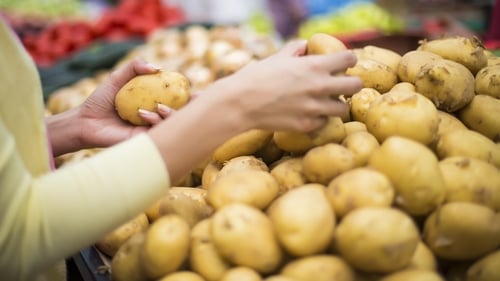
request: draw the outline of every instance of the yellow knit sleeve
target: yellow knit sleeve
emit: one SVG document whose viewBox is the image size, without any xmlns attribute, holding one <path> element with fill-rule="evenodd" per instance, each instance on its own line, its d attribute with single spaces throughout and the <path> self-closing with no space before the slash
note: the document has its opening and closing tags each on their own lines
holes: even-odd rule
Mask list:
<svg viewBox="0 0 500 281">
<path fill-rule="evenodd" d="M 0 270 L 3 280 L 28 280 L 33 275 L 62 259 L 95 242 L 105 234 L 133 217 L 154 203 L 169 186 L 169 176 L 155 145 L 146 134 L 139 135 L 114 147 L 107 149 L 92 157 L 36 178 L 31 177 L 21 160 L 14 140 L 0 120 Z"/>
</svg>

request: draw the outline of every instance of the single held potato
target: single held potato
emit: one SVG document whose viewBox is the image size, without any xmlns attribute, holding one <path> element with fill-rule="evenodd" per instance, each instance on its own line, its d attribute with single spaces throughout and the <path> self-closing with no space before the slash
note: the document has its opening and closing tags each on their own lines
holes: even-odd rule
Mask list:
<svg viewBox="0 0 500 281">
<path fill-rule="evenodd" d="M 329 34 L 321 33 L 316 33 L 311 36 L 308 40 L 306 54 L 309 55 L 316 55 L 329 54 L 334 53 L 340 51 L 347 50 L 347 48 L 342 41 L 333 36 Z"/>
<path fill-rule="evenodd" d="M 390 207 L 393 203 L 395 192 L 391 183 L 385 175 L 373 169 L 362 167 L 345 172 L 331 181 L 327 188 L 326 193 L 330 203 L 334 210 L 336 215 L 341 218 L 356 208 L 373 206 L 376 207 Z"/>
<path fill-rule="evenodd" d="M 281 273 L 282 276 L 288 277 L 298 281 L 308 281 L 312 280 L 319 281 L 328 281 L 332 280 L 339 281 L 352 281 L 356 280 L 354 271 L 348 263 L 338 256 L 332 255 L 313 255 L 296 259 L 288 263 L 282 268 Z"/>
<path fill-rule="evenodd" d="M 411 215 L 426 215 L 430 213 L 440 205 L 444 200 L 446 191 L 444 181 L 438 166 L 438 159 L 431 150 L 422 144 L 406 138 L 398 137 L 394 136 L 387 139 L 372 155 L 369 161 L 368 166 L 381 172 L 389 178 L 394 187 L 396 192 L 395 203 Z"/>
<path fill-rule="evenodd" d="M 285 251 L 293 256 L 306 256 L 321 253 L 327 249 L 332 240 L 336 221 L 334 212 L 329 203 L 325 191 L 325 186 L 318 184 L 308 184 L 292 189 L 274 201 L 267 211 L 276 233 L 277 237 Z"/>
<path fill-rule="evenodd" d="M 146 232 L 145 240 L 141 247 L 140 257 L 142 266 L 147 277 L 151 279 L 158 279 L 179 269 L 188 256 L 190 241 L 189 237 L 190 231 L 189 224 L 181 217 L 177 215 L 166 215 L 155 221 Z"/>
<path fill-rule="evenodd" d="M 425 96 L 433 102 L 437 108 L 449 112 L 454 112 L 462 108 L 472 101 L 475 95 L 474 86 L 475 79 L 469 70 L 461 64 L 450 60 L 443 59 L 430 62 L 423 66 L 417 76 L 415 82 L 415 90 Z"/>
<path fill-rule="evenodd" d="M 185 105 L 189 100 L 190 96 L 190 87 L 189 80 L 181 73 L 173 71 L 159 71 L 154 74 L 139 75 L 133 78 L 120 89 L 115 97 L 115 106 L 118 113 L 121 118 L 135 125 L 148 125 L 138 114 L 138 110 L 141 109 L 156 112 L 158 103 L 163 104 L 173 109 L 178 109 Z"/>
<path fill-rule="evenodd" d="M 438 257 L 450 260 L 467 260 L 476 259 L 498 248 L 500 244 L 500 216 L 488 207 L 473 203 L 465 202 L 451 202 L 443 205 L 434 212 L 426 219 L 423 232 L 423 239 L 430 248 Z"/>
<path fill-rule="evenodd" d="M 500 99 L 497 99 L 491 96 L 483 95 L 476 95 L 468 105 L 458 112 L 459 119 L 468 127 L 486 136 L 495 142 L 500 142 L 500 122 L 498 122 L 498 116 L 500 116 Z"/>
<path fill-rule="evenodd" d="M 497 65 L 485 67 L 478 72 L 475 78 L 475 88 L 476 94 L 481 95 L 488 95 L 498 99 L 500 96 L 500 64 Z"/>
<path fill-rule="evenodd" d="M 378 97 L 373 100 L 368 109 L 366 117 L 366 124 L 368 132 L 375 136 L 380 143 L 389 137 L 394 136 L 399 136 L 408 138 L 419 142 L 425 145 L 432 143 L 437 137 L 437 132 L 439 124 L 439 118 L 436 107 L 425 97 L 415 92 L 405 91 L 392 91 Z"/>
<path fill-rule="evenodd" d="M 500 173 L 496 167 L 484 161 L 470 157 L 455 156 L 446 158 L 440 161 L 439 166 L 445 183 L 446 191 L 446 202 L 454 202 L 458 201 L 465 202 L 471 202 L 483 205 L 489 207 L 496 212 L 500 211 Z"/>
<path fill-rule="evenodd" d="M 249 267 L 262 274 L 268 274 L 276 270 L 281 263 L 283 254 L 281 250 L 270 219 L 260 210 L 251 206 L 239 203 L 234 203 L 222 207 L 212 216 L 211 229 L 211 233 L 212 241 L 223 258 L 227 259 L 231 264 Z"/>
<path fill-rule="evenodd" d="M 191 243 L 189 258 L 189 264 L 192 270 L 198 273 L 208 281 L 219 281 L 227 270 L 228 270 L 232 267 L 218 252 L 213 242 L 211 234 L 211 219 L 206 219 L 201 221 L 192 228 L 190 239 Z"/>
<path fill-rule="evenodd" d="M 364 207 L 353 210 L 342 219 L 337 227 L 335 239 L 336 246 L 340 253 L 351 265 L 360 270 L 368 272 L 386 273 L 401 269 L 407 266 L 410 262 L 414 254 L 420 239 L 420 234 L 414 222 L 408 215 L 401 211 L 393 208 L 381 207 Z"/>
<path fill-rule="evenodd" d="M 408 82 L 414 85 L 417 75 L 425 64 L 433 61 L 443 59 L 438 55 L 430 52 L 417 50 L 412 50 L 403 55 L 396 71 L 399 79 L 404 82 Z"/>
<path fill-rule="evenodd" d="M 105 254 L 111 257 L 113 257 L 121 246 L 131 237 L 137 233 L 142 232 L 148 228 L 149 222 L 147 216 L 143 213 L 140 214 L 103 237 L 96 243 L 96 247 Z"/>
<path fill-rule="evenodd" d="M 450 37 L 438 39 L 421 41 L 418 50 L 426 51 L 434 53 L 442 57 L 442 58 L 454 61 L 463 65 L 474 75 L 480 70 L 487 65 L 487 58 L 484 52 L 484 47 L 479 39 L 475 37 L 468 38 L 461 36 L 456 36 L 454 37 Z"/>
</svg>

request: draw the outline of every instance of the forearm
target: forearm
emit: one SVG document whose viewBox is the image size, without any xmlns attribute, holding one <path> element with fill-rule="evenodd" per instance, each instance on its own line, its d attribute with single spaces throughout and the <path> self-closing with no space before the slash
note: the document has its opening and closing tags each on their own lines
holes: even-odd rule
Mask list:
<svg viewBox="0 0 500 281">
<path fill-rule="evenodd" d="M 230 104 L 217 98 L 217 94 L 222 91 L 234 91 L 220 84 L 210 88 L 203 96 L 201 96 L 195 99 L 186 107 L 180 110 L 164 121 L 151 129 L 149 133 L 154 142 L 157 146 L 168 170 L 172 182 L 176 182 L 191 169 L 206 158 L 220 145 L 228 139 L 248 129 L 253 126 L 249 122 L 244 120 L 241 111 L 236 104 Z"/>
<path fill-rule="evenodd" d="M 45 118 L 48 133 L 49 141 L 52 148 L 53 156 L 56 157 L 60 155 L 78 150 L 82 148 L 81 137 L 82 126 L 81 121 L 78 117 L 78 108 L 75 108 L 56 115 L 50 116 Z"/>
</svg>

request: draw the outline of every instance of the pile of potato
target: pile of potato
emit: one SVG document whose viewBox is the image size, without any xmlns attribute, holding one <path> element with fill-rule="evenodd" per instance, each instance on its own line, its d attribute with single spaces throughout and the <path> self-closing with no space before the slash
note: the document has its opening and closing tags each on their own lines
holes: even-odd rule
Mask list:
<svg viewBox="0 0 500 281">
<path fill-rule="evenodd" d="M 449 280 L 453 281 L 500 280 L 500 59 L 484 49 L 476 38 L 451 37 L 422 42 L 417 49 L 402 55 L 373 45 L 354 50 L 359 62 L 345 73 L 361 77 L 364 88 L 353 96 L 340 98 L 350 106 L 350 115 L 330 118 L 326 126 L 312 133 L 276 132 L 254 129 L 233 137 L 214 151 L 211 157 L 194 169 L 147 210 L 97 242 L 96 247 L 109 257 L 112 280 L 212 281 L 251 280 L 281 281 L 324 280 L 350 281 L 355 280 L 407 281 L 420 280 Z M 330 53 L 345 49 L 334 37 L 317 33 L 308 41 L 308 54 Z M 205 62 L 192 67 L 206 67 L 226 42 L 216 46 L 193 44 L 188 61 L 202 56 Z M 260 59 L 254 54 L 249 60 L 232 53 L 241 63 L 227 70 L 211 64 L 212 80 L 232 73 L 253 59 Z M 179 47 L 158 39 L 153 41 L 163 46 L 161 55 L 174 57 Z M 183 71 L 196 90 L 210 84 L 209 79 L 199 83 Z"/>
</svg>

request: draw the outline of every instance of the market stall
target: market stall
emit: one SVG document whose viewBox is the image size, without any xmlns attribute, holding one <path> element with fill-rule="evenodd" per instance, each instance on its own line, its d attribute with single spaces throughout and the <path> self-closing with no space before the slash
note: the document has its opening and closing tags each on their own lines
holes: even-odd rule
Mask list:
<svg viewBox="0 0 500 281">
<path fill-rule="evenodd" d="M 500 60 L 493 39 L 484 35 L 489 32 L 493 1 L 441 1 L 441 10 L 437 10 L 434 1 L 363 1 L 349 5 L 340 1 L 324 10 L 309 6 L 309 14 L 297 27 L 297 34 L 284 38 L 273 27 L 273 15 L 267 10 L 258 10 L 239 22 L 198 22 L 189 18 L 189 11 L 168 1 L 137 1 L 127 0 L 108 6 L 96 19 L 62 22 L 52 21 L 20 37 L 39 67 L 45 92 L 47 115 L 58 114 L 81 104 L 112 70 L 138 56 L 175 75 L 157 80 L 170 86 L 182 79 L 189 81 L 187 95 L 200 91 L 249 64 L 272 56 L 287 40 L 299 38 L 307 40 L 307 55 L 322 55 L 352 49 L 358 60 L 356 65 L 337 75 L 352 75 L 361 77 L 363 89 L 351 97 L 340 97 L 350 108 L 345 116 L 329 117 L 325 126 L 311 133 L 253 130 L 237 135 L 216 149 L 208 159 L 193 169 L 144 212 L 69 259 L 75 280 L 93 281 L 164 280 L 257 280 L 280 281 L 323 280 L 468 280 L 499 280 L 500 248 Z M 58 157 L 56 163 L 59 170 L 98 154 L 106 148 L 90 148 Z M 132 107 L 147 108 L 149 98 L 168 105 L 174 98 L 156 92 L 155 98 L 145 94 Z M 136 102 L 122 97 L 116 111 L 127 122 L 136 122 L 119 111 L 123 104 Z"/>
</svg>

